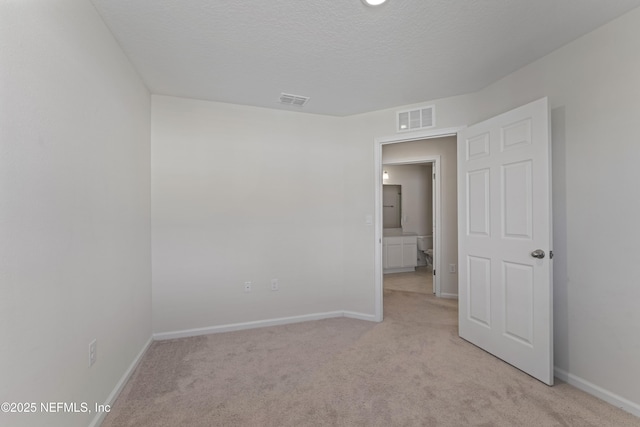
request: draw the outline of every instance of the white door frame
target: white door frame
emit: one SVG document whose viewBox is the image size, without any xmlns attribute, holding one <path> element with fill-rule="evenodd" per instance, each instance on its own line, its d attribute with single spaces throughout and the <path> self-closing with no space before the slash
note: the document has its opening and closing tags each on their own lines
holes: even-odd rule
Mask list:
<svg viewBox="0 0 640 427">
<path fill-rule="evenodd" d="M 457 135 L 458 131 L 465 126 L 460 127 L 414 132 L 408 134 L 385 137 L 375 137 L 374 142 L 375 214 L 375 249 L 374 253 L 375 259 L 374 273 L 375 281 L 375 320 L 379 322 L 383 321 L 383 277 L 382 244 L 383 233 L 382 222 L 382 187 L 383 183 L 382 176 L 383 171 L 382 156 L 382 145 L 438 138 Z M 436 296 L 440 296 L 440 276 L 442 271 L 440 267 L 441 228 L 440 199 L 440 156 L 425 156 L 413 158 L 409 161 L 402 161 L 398 163 L 385 163 L 390 165 L 399 164 L 410 164 L 431 162 L 435 164 L 434 173 L 437 173 L 436 178 L 437 183 L 436 187 L 437 193 L 436 234 L 434 238 L 436 247 L 434 251 L 438 256 L 434 260 L 434 269 L 436 269 Z"/>
</svg>

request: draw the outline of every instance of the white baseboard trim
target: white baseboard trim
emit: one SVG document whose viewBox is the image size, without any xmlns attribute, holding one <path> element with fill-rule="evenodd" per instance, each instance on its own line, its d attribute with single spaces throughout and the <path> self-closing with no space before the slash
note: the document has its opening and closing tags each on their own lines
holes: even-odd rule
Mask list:
<svg viewBox="0 0 640 427">
<path fill-rule="evenodd" d="M 450 299 L 458 299 L 458 294 L 446 293 L 441 293 L 440 296 L 441 298 Z"/>
<path fill-rule="evenodd" d="M 383 270 L 383 274 L 389 274 L 407 272 L 413 272 L 415 271 L 415 267 L 401 267 L 397 268 L 391 268 L 385 269 Z"/>
<path fill-rule="evenodd" d="M 167 332 L 162 332 L 153 334 L 154 340 L 163 340 L 180 338 L 204 335 L 227 332 L 280 325 L 331 318 L 342 317 L 348 317 L 357 319 L 374 321 L 374 316 L 360 313 L 343 311 L 334 311 L 332 312 L 316 313 L 312 314 L 264 320 L 230 324 L 200 328 Z"/>
<path fill-rule="evenodd" d="M 110 394 L 105 401 L 104 405 L 112 406 L 118 396 L 135 370 L 147 350 L 153 341 L 153 337 L 150 337 L 149 339 L 135 358 Z M 100 426 L 107 414 L 107 412 L 100 412 L 95 415 L 88 427 L 95 427 Z"/>
<path fill-rule="evenodd" d="M 344 317 L 362 320 L 374 322 L 377 322 L 375 315 L 366 314 L 357 312 L 348 311 L 344 311 L 343 314 Z"/>
<path fill-rule="evenodd" d="M 630 413 L 640 418 L 640 404 L 633 402 L 579 377 L 555 366 L 554 371 L 555 377 L 583 391 L 609 403 Z"/>
</svg>

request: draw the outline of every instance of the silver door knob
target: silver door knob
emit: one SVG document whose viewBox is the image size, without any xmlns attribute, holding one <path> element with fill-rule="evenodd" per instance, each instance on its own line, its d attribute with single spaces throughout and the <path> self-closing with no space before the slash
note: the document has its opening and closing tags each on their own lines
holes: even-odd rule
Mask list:
<svg viewBox="0 0 640 427">
<path fill-rule="evenodd" d="M 535 258 L 542 259 L 545 257 L 545 252 L 539 248 L 531 253 L 531 256 Z"/>
</svg>

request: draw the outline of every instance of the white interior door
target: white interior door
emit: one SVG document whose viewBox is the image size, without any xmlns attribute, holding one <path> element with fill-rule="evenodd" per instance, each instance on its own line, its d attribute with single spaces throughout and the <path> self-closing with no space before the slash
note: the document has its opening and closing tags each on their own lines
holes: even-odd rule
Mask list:
<svg viewBox="0 0 640 427">
<path fill-rule="evenodd" d="M 553 385 L 553 324 L 552 320 L 551 199 L 549 118 L 548 100 L 544 98 L 462 130 L 458 138 L 459 272 L 459 332 L 460 336 L 547 384 Z"/>
</svg>

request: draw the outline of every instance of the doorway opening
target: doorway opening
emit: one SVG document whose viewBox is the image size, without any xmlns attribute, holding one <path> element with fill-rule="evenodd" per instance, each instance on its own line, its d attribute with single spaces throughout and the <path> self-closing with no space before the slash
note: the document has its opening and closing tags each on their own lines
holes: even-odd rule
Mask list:
<svg viewBox="0 0 640 427">
<path fill-rule="evenodd" d="M 412 165 L 424 165 L 428 164 L 432 166 L 432 201 L 431 230 L 433 254 L 432 262 L 433 276 L 433 292 L 437 297 L 456 298 L 458 293 L 450 291 L 457 288 L 457 275 L 449 272 L 449 266 L 443 266 L 443 258 L 455 269 L 457 262 L 457 214 L 450 215 L 445 228 L 455 234 L 448 237 L 448 242 L 444 245 L 448 255 L 443 257 L 443 229 L 442 176 L 442 155 L 433 153 L 412 151 L 412 146 L 416 143 L 430 143 L 437 139 L 448 137 L 447 143 L 451 146 L 452 152 L 447 153 L 447 162 L 457 164 L 457 133 L 459 128 L 434 131 L 416 132 L 411 138 L 404 135 L 375 139 L 375 162 L 376 184 L 375 205 L 376 209 L 375 222 L 376 243 L 375 253 L 376 321 L 382 321 L 385 262 L 385 250 L 384 243 L 385 233 L 383 225 L 383 190 L 384 186 L 383 171 L 391 166 Z M 456 180 L 448 180 L 448 191 L 454 191 L 446 197 L 447 205 L 457 206 Z M 403 226 L 412 219 L 401 215 L 401 228 L 394 232 L 404 236 Z M 402 247 L 396 247 L 395 252 L 391 251 L 391 256 L 396 256 L 396 262 L 399 254 L 403 254 Z M 442 276 L 447 275 L 446 287 L 443 287 Z M 407 242 L 404 249 L 416 244 Z M 429 234 L 422 231 L 424 237 Z M 456 173 L 454 168 L 453 173 L 454 178 Z M 415 232 L 409 228 L 409 233 Z M 452 287 L 451 282 L 456 282 Z"/>
</svg>

